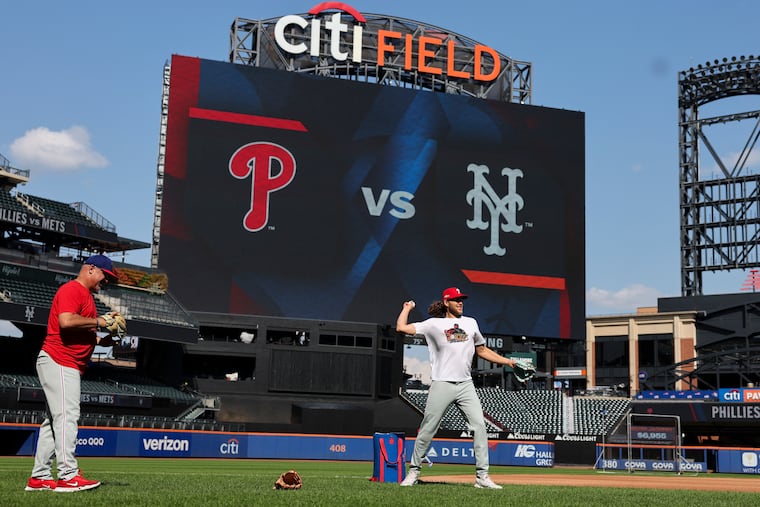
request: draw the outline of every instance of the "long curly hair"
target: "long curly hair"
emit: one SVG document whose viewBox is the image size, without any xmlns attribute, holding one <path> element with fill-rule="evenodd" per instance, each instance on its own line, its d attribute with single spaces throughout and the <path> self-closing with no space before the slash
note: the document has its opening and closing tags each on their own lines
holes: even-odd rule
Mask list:
<svg viewBox="0 0 760 507">
<path fill-rule="evenodd" d="M 432 317 L 436 317 L 440 318 L 446 316 L 446 307 L 442 301 L 438 300 L 430 304 L 427 311 L 428 315 Z"/>
</svg>

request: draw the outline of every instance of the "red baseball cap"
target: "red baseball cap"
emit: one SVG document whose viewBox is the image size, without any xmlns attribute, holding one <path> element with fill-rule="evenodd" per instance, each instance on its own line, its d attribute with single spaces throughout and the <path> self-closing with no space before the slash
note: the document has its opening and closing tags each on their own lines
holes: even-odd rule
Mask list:
<svg viewBox="0 0 760 507">
<path fill-rule="evenodd" d="M 461 292 L 459 288 L 451 287 L 444 290 L 442 296 L 443 301 L 446 301 L 450 299 L 456 299 L 460 298 L 465 300 L 468 296 Z"/>
</svg>

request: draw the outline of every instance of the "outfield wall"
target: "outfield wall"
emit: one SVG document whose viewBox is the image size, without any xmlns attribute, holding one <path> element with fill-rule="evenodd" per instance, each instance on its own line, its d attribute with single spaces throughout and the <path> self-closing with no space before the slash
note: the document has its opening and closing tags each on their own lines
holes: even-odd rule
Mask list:
<svg viewBox="0 0 760 507">
<path fill-rule="evenodd" d="M 279 459 L 374 461 L 373 436 L 354 436 L 268 433 L 243 433 L 88 427 L 80 427 L 76 455 L 84 457 L 95 456 L 112 457 Z M 708 472 L 708 462 L 714 463 L 714 473 L 760 474 L 760 449 L 746 448 L 688 447 L 687 454 L 699 453 L 699 458 L 678 465 L 678 470 L 666 459 L 649 459 L 641 454 L 629 459 L 622 446 L 618 446 L 617 456 L 597 460 L 595 468 L 612 470 L 679 472 Z M 553 467 L 555 459 L 555 442 L 527 440 L 489 440 L 490 461 L 491 465 L 546 467 Z M 39 425 L 0 423 L 1 455 L 33 456 Z M 428 454 L 431 463 L 464 464 L 475 464 L 472 439 L 435 438 Z M 407 438 L 405 444 L 407 460 L 412 456 L 414 438 Z M 595 444 L 599 459 L 603 448 L 612 446 Z"/>
<path fill-rule="evenodd" d="M 362 461 L 374 461 L 373 436 L 309 435 L 305 434 L 239 433 L 86 427 L 79 429 L 77 456 L 171 457 L 206 458 L 296 459 Z M 493 441 L 489 442 L 491 464 L 500 465 L 550 467 L 554 464 L 554 444 L 546 442 L 524 441 Z M 451 439 L 435 439 L 427 456 L 433 463 L 474 464 L 474 452 L 471 440 Z M 0 429 L 4 441 L 16 441 L 16 455 L 33 455 L 38 429 L 36 425 L 25 425 L 1 424 Z M 405 446 L 407 458 L 411 457 L 415 439 L 406 439 Z"/>
</svg>

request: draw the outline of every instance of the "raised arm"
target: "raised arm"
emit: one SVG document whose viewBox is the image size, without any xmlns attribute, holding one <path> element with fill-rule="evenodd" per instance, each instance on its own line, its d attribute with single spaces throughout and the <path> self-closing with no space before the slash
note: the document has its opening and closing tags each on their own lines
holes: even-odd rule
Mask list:
<svg viewBox="0 0 760 507">
<path fill-rule="evenodd" d="M 416 334 L 416 329 L 414 325 L 408 323 L 408 316 L 411 311 L 415 306 L 415 302 L 410 300 L 403 303 L 402 309 L 397 319 L 396 330 L 398 332 L 403 333 L 408 335 L 412 335 Z"/>
</svg>

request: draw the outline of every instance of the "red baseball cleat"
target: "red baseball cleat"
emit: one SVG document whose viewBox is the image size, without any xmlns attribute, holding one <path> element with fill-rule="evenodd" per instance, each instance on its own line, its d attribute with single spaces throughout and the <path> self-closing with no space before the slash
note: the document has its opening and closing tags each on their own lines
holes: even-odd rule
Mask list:
<svg viewBox="0 0 760 507">
<path fill-rule="evenodd" d="M 55 492 L 71 492 L 82 491 L 97 488 L 102 484 L 98 481 L 93 481 L 85 479 L 81 475 L 77 475 L 68 480 L 59 480 L 55 488 Z"/>
<path fill-rule="evenodd" d="M 28 481 L 25 491 L 50 491 L 56 489 L 56 481 L 52 479 L 40 479 L 32 477 Z"/>
</svg>

